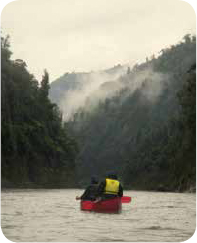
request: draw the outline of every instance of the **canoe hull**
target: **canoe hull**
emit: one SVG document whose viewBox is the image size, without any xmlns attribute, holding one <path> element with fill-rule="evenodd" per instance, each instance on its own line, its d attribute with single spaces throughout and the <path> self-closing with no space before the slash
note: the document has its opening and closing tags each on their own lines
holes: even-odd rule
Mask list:
<svg viewBox="0 0 197 243">
<path fill-rule="evenodd" d="M 122 208 L 122 205 L 121 198 L 112 198 L 114 199 L 109 199 L 98 202 L 86 201 L 81 201 L 81 210 L 92 211 L 102 213 L 120 213 Z"/>
</svg>

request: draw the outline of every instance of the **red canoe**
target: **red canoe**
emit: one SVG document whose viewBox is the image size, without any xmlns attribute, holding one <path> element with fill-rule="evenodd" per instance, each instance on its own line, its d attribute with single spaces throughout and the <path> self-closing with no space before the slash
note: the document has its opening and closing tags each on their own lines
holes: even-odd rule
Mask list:
<svg viewBox="0 0 197 243">
<path fill-rule="evenodd" d="M 105 213 L 120 213 L 122 208 L 122 205 L 121 198 L 117 197 L 118 198 L 109 199 L 97 202 L 89 201 L 81 201 L 81 210 L 94 211 L 94 212 Z"/>
</svg>

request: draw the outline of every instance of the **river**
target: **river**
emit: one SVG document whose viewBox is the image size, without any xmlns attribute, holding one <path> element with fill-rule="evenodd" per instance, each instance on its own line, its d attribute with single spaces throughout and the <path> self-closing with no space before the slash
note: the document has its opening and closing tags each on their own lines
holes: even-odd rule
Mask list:
<svg viewBox="0 0 197 243">
<path fill-rule="evenodd" d="M 16 242 L 60 242 L 95 241 L 99 242 L 116 241 L 133 241 L 166 242 L 171 241 L 175 242 L 188 240 L 193 234 L 196 227 L 196 194 L 184 193 L 150 192 L 140 191 L 125 191 L 124 195 L 131 196 L 133 201 L 129 204 L 124 204 L 120 214 L 102 214 L 90 212 L 80 211 L 79 202 L 75 200 L 76 195 L 80 195 L 83 190 L 65 189 L 54 190 L 44 189 L 23 189 L 19 190 L 2 190 L 1 197 L 1 225 L 4 235 L 10 240 Z"/>
</svg>

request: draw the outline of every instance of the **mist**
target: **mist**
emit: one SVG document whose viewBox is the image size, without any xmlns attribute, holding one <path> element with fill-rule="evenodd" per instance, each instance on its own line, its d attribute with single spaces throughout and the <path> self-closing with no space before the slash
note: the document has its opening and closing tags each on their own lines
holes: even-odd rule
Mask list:
<svg viewBox="0 0 197 243">
<path fill-rule="evenodd" d="M 118 84 L 116 84 L 116 80 L 124 74 L 126 73 L 127 66 L 121 66 L 121 68 L 113 73 L 109 73 L 105 71 L 96 72 L 92 72 L 87 75 L 80 75 L 80 81 L 79 79 L 80 87 L 80 88 L 74 90 L 70 90 L 66 91 L 64 96 L 63 97 L 60 102 L 60 109 L 62 110 L 63 114 L 63 119 L 66 121 L 70 120 L 80 107 L 81 108 L 91 109 L 97 105 L 97 104 L 99 100 L 103 100 L 107 97 L 111 96 L 113 92 L 108 89 L 102 88 L 102 85 L 109 83 L 109 82 L 117 85 L 117 87 L 118 87 Z M 91 105 L 88 101 L 89 106 L 87 104 L 88 99 L 90 101 L 91 99 Z M 120 89 L 120 87 L 115 90 Z"/>
<path fill-rule="evenodd" d="M 137 89 L 141 89 L 142 97 L 145 101 L 154 102 L 156 101 L 159 96 L 160 96 L 165 85 L 166 84 L 167 84 L 170 79 L 170 75 L 168 74 L 161 73 L 157 72 L 154 71 L 152 67 L 149 67 L 145 69 L 145 70 L 137 72 L 134 76 L 135 77 L 132 77 L 128 86 L 129 90 L 128 95 L 130 95 Z"/>
<path fill-rule="evenodd" d="M 87 112 L 92 112 L 97 106 L 99 102 L 103 102 L 106 98 L 110 98 L 119 94 L 117 93 L 124 89 L 126 92 L 122 98 L 122 102 L 129 96 L 133 94 L 137 89 L 141 90 L 142 99 L 146 102 L 155 102 L 162 92 L 164 85 L 169 81 L 169 75 L 157 72 L 154 71 L 152 67 L 149 66 L 142 70 L 136 71 L 134 67 L 131 72 L 127 73 L 128 66 L 121 66 L 122 68 L 114 73 L 108 73 L 105 71 L 96 72 L 92 72 L 87 75 L 80 75 L 80 88 L 72 90 L 67 90 L 64 95 L 60 102 L 60 108 L 63 114 L 63 120 L 66 121 L 72 120 L 74 114 L 80 109 L 82 109 Z"/>
</svg>

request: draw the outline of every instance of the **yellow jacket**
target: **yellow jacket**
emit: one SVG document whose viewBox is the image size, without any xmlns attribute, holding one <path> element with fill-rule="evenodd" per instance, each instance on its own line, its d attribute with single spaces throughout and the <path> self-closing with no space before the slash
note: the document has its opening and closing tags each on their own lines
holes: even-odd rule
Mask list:
<svg viewBox="0 0 197 243">
<path fill-rule="evenodd" d="M 106 184 L 104 193 L 107 194 L 109 194 L 118 195 L 120 182 L 117 180 L 107 178 L 106 180 Z"/>
</svg>

